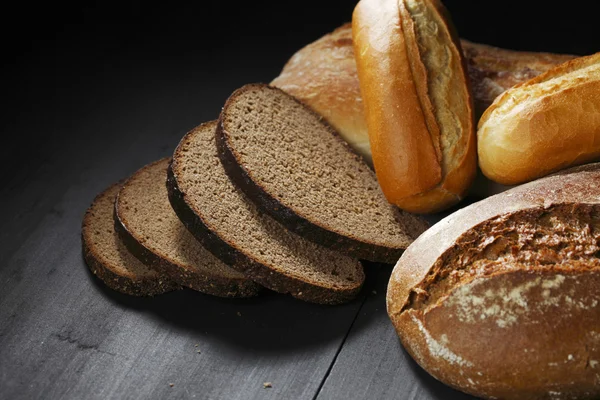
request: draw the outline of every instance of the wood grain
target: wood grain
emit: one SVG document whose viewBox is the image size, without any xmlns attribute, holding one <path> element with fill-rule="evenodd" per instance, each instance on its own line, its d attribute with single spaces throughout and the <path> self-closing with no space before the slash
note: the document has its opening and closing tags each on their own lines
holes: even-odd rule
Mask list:
<svg viewBox="0 0 600 400">
<path fill-rule="evenodd" d="M 353 399 L 443 400 L 447 399 L 460 400 L 474 399 L 475 398 L 454 390 L 437 381 L 421 368 L 404 350 L 385 311 L 385 297 L 387 284 L 392 269 L 384 267 L 377 268 L 369 277 L 370 281 L 366 300 L 357 317 L 340 352 L 317 397 L 318 400 Z"/>
</svg>

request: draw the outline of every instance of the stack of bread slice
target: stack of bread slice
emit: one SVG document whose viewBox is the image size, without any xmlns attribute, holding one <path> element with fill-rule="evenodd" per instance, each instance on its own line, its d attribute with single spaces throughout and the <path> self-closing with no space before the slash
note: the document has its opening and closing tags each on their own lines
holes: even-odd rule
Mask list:
<svg viewBox="0 0 600 400">
<path fill-rule="evenodd" d="M 314 303 L 337 304 L 349 301 L 359 293 L 365 278 L 361 260 L 395 263 L 405 248 L 428 227 L 426 222 L 389 204 L 382 192 L 373 171 L 321 116 L 290 95 L 267 84 L 249 84 L 235 91 L 224 105 L 218 120 L 202 123 L 184 136 L 171 157 L 148 164 L 123 181 L 112 186 L 95 199 L 84 217 L 82 236 L 84 258 L 91 270 L 111 288 L 133 295 L 153 295 L 184 287 L 220 297 L 247 297 L 257 295 L 265 288 Z"/>
</svg>

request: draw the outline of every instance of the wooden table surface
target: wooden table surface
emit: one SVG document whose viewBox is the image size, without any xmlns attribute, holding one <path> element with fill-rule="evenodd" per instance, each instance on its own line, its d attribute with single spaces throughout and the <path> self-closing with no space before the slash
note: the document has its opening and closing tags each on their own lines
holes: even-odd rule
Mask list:
<svg viewBox="0 0 600 400">
<path fill-rule="evenodd" d="M 90 273 L 82 260 L 80 230 L 83 215 L 96 193 L 148 163 L 171 154 L 181 137 L 194 126 L 217 117 L 223 102 L 232 91 L 246 83 L 271 81 L 293 51 L 349 19 L 354 2 L 348 2 L 336 21 L 330 14 L 313 20 L 312 31 L 282 39 L 264 29 L 202 47 L 215 33 L 198 14 L 183 18 L 186 8 L 164 13 L 156 10 L 154 18 L 136 26 L 142 33 L 127 28 L 127 18 L 116 25 L 96 23 L 86 27 L 84 11 L 80 25 L 64 24 L 49 37 L 31 35 L 26 47 L 12 48 L 13 62 L 3 65 L 4 116 L 0 122 L 4 139 L 9 137 L 1 148 L 0 229 L 0 399 L 470 399 L 431 378 L 404 352 L 385 311 L 385 292 L 392 266 L 366 264 L 367 281 L 359 297 L 347 305 L 319 306 L 272 293 L 245 300 L 220 299 L 188 290 L 147 298 L 135 298 L 112 291 Z M 148 27 L 176 16 L 184 19 L 157 33 Z M 274 28 L 285 28 L 284 19 Z M 281 50 L 273 53 L 276 41 Z"/>
</svg>

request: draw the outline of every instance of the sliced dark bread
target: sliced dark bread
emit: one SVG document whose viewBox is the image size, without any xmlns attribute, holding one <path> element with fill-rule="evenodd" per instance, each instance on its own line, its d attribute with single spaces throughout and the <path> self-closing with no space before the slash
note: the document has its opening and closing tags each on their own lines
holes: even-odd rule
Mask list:
<svg viewBox="0 0 600 400">
<path fill-rule="evenodd" d="M 380 188 L 375 173 L 319 115 L 297 100 L 279 89 L 263 84 L 249 84 L 237 90 L 230 96 L 222 110 L 217 131 L 217 143 L 221 160 L 230 177 L 260 208 L 294 232 L 322 245 L 343 251 L 352 256 L 372 261 L 395 263 L 405 248 L 427 228 L 427 223 L 418 217 L 402 211 L 388 202 Z"/>
<path fill-rule="evenodd" d="M 166 187 L 167 169 L 170 162 L 169 157 L 147 165 L 136 172 L 126 180 L 119 192 L 115 204 L 115 227 L 121 238 L 131 253 L 148 266 L 162 272 L 181 285 L 204 293 L 222 297 L 250 297 L 258 294 L 261 286 L 246 278 L 242 273 L 227 266 L 201 245 L 189 232 L 181 222 L 170 205 Z"/>
<path fill-rule="evenodd" d="M 160 294 L 180 288 L 177 284 L 164 275 L 152 270 L 142 263 L 130 253 L 115 232 L 113 218 L 114 202 L 121 185 L 120 183 L 111 186 L 96 197 L 86 212 L 82 223 L 82 237 L 83 257 L 90 270 L 110 288 L 127 294 L 140 296 Z"/>
<path fill-rule="evenodd" d="M 294 234 L 260 211 L 229 179 L 218 157 L 215 139 L 216 120 L 199 126 L 183 137 L 174 154 L 167 181 L 169 196 L 173 208 L 187 227 L 207 248 L 229 265 L 243 272 L 250 278 L 264 286 L 278 292 L 285 293 L 306 301 L 327 304 L 343 303 L 355 297 L 364 282 L 364 272 L 358 260 L 317 245 Z"/>
</svg>

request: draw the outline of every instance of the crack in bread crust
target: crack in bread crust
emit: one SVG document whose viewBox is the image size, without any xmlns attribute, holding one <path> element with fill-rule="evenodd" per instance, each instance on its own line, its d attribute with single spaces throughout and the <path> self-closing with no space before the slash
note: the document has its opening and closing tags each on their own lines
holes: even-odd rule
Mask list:
<svg viewBox="0 0 600 400">
<path fill-rule="evenodd" d="M 575 270 L 580 271 L 600 271 L 600 205 L 580 204 L 557 204 L 548 208 L 539 207 L 502 215 L 487 221 L 470 229 L 459 238 L 456 243 L 441 255 L 423 281 L 412 289 L 409 298 L 402 311 L 409 309 L 426 311 L 447 298 L 451 291 L 476 279 L 514 270 L 567 272 Z"/>
</svg>

